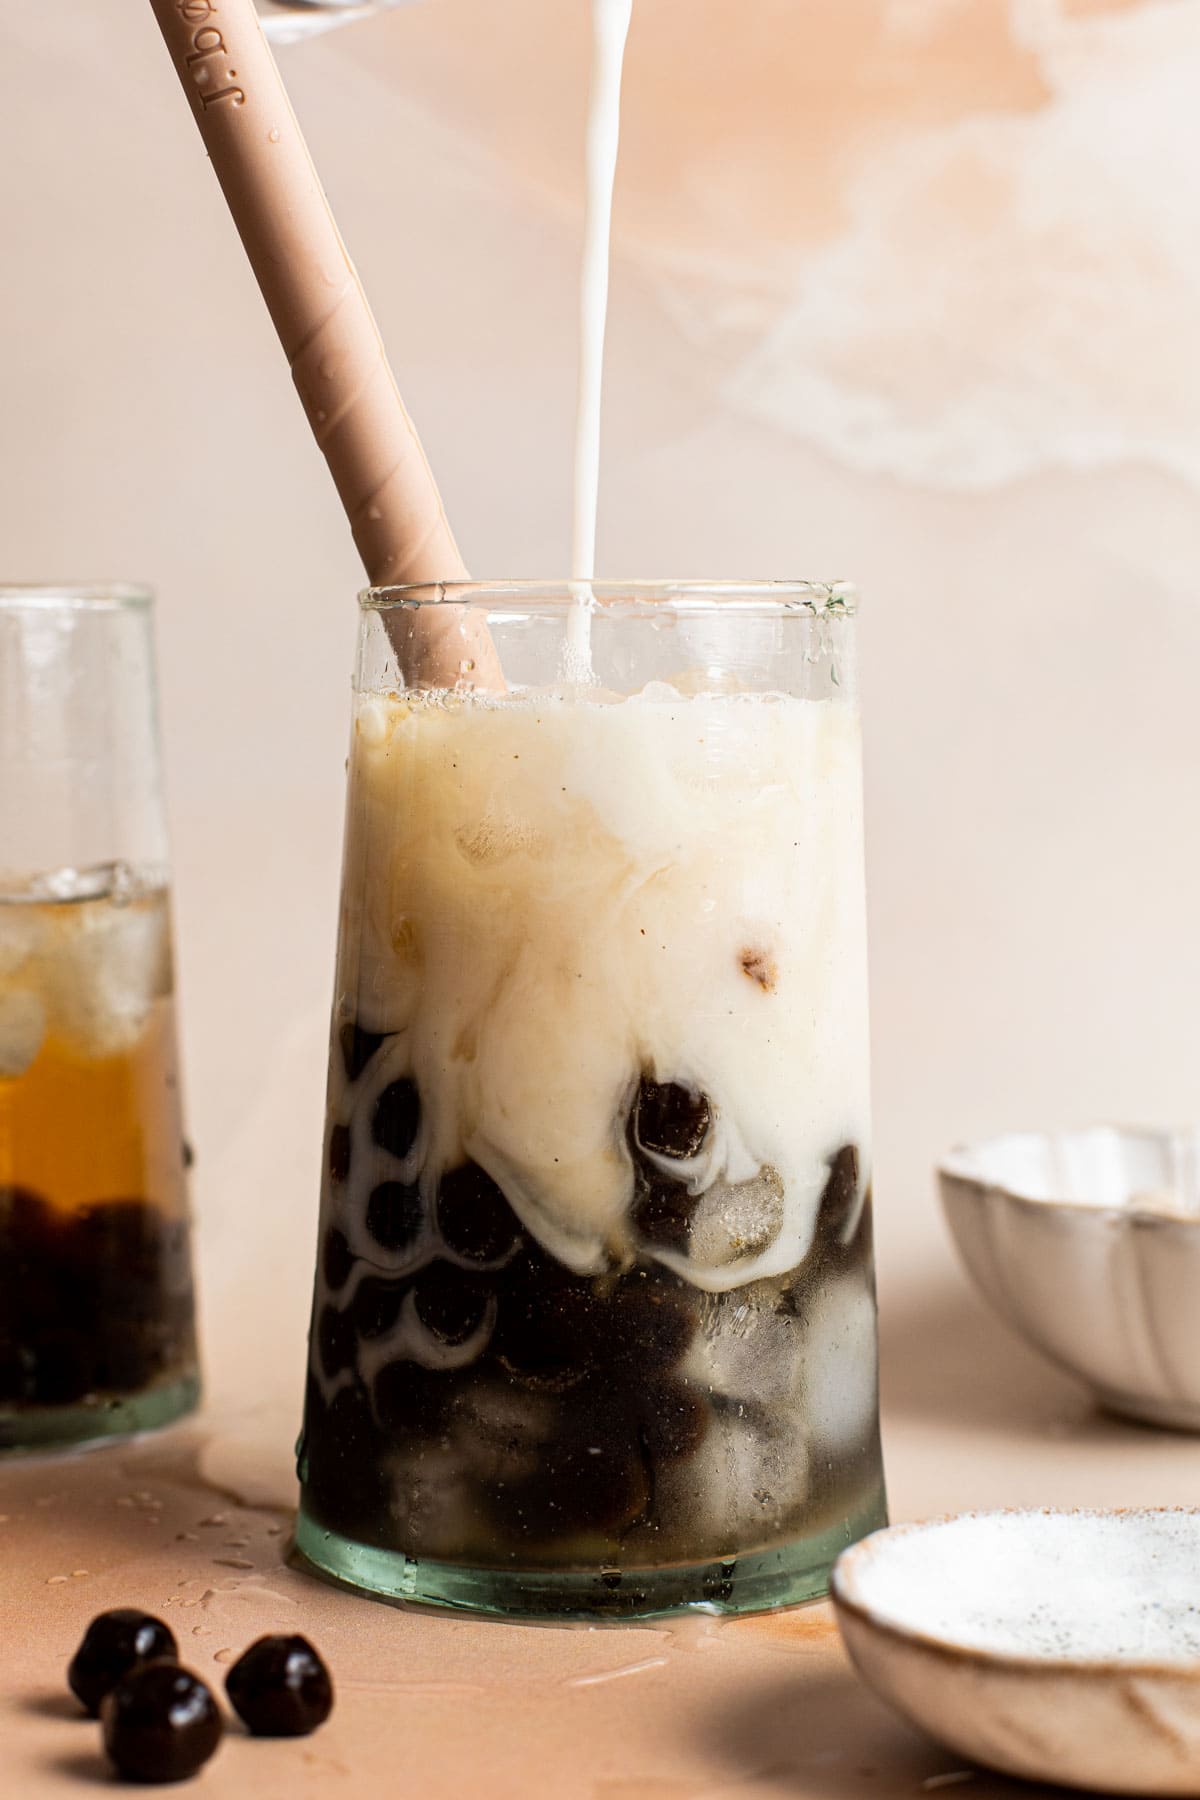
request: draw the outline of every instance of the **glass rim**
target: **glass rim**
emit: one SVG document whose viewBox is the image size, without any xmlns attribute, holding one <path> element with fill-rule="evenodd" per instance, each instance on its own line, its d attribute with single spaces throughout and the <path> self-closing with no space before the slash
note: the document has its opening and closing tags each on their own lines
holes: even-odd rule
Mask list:
<svg viewBox="0 0 1200 1800">
<path fill-rule="evenodd" d="M 515 607 L 558 615 L 577 605 L 581 588 L 589 593 L 596 607 L 608 612 L 712 613 L 718 610 L 773 614 L 804 614 L 808 616 L 854 617 L 858 610 L 858 591 L 849 581 L 644 579 L 632 580 L 562 578 L 552 579 L 471 580 L 373 586 L 359 592 L 359 606 L 365 611 L 378 612 L 461 605 L 492 613 Z"/>
<path fill-rule="evenodd" d="M 117 582 L 32 582 L 28 583 L 0 583 L 0 611 L 27 608 L 103 611 L 145 610 L 153 605 L 153 590 L 145 584 Z"/>
</svg>

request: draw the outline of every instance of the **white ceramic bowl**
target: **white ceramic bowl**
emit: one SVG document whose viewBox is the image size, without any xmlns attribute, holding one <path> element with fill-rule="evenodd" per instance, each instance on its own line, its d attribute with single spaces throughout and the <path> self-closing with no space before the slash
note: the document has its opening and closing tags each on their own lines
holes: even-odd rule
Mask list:
<svg viewBox="0 0 1200 1800">
<path fill-rule="evenodd" d="M 1110 1513 L 1013 1512 L 980 1514 L 880 1531 L 844 1552 L 833 1571 L 832 1596 L 845 1645 L 862 1678 L 893 1708 L 966 1759 L 1027 1779 L 1061 1783 L 1097 1793 L 1200 1795 L 1200 1509 Z"/>
<path fill-rule="evenodd" d="M 944 1211 L 957 1247 L 974 1281 L 1001 1315 L 1058 1365 L 1087 1381 L 1105 1407 L 1156 1424 L 1200 1431 L 1200 1133 L 1099 1129 L 1059 1135 L 1013 1135 L 952 1152 L 938 1168 Z"/>
</svg>

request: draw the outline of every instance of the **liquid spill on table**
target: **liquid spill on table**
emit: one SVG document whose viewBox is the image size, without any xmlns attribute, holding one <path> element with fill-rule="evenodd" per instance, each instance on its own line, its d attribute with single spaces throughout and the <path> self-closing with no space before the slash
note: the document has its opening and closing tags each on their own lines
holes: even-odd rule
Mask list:
<svg viewBox="0 0 1200 1800">
<path fill-rule="evenodd" d="M 257 1746 L 232 1729 L 203 1779 L 209 1800 L 244 1794 L 252 1778 L 257 1800 L 393 1794 L 399 1763 L 410 1791 L 432 1800 L 486 1792 L 490 1800 L 743 1800 L 775 1795 L 830 1800 L 857 1794 L 916 1795 L 964 1785 L 970 1771 L 893 1720 L 868 1696 L 849 1671 L 827 1606 L 728 1622 L 699 1614 L 634 1626 L 523 1626 L 374 1602 L 317 1580 L 288 1563 L 293 1495 L 287 1421 L 254 1417 L 193 1423 L 135 1444 L 0 1466 L 0 1601 L 8 1623 L 0 1643 L 0 1724 L 23 1798 L 76 1794 L 103 1774 L 95 1728 L 77 1718 L 63 1687 L 64 1668 L 89 1618 L 106 1607 L 136 1604 L 163 1617 L 176 1633 L 183 1659 L 220 1691 L 229 1666 L 252 1639 L 267 1631 L 302 1631 L 318 1644 L 334 1672 L 339 1699 L 331 1722 L 312 1738 Z M 981 1775 L 968 1788 L 980 1800 L 1015 1789 Z"/>
</svg>

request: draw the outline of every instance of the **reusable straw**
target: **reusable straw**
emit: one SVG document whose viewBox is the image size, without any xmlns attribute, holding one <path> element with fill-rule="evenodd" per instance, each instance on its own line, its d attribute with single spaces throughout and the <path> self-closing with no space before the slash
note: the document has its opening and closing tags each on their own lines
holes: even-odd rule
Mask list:
<svg viewBox="0 0 1200 1800">
<path fill-rule="evenodd" d="M 372 585 L 453 582 L 467 577 L 432 473 L 399 392 L 360 281 L 345 248 L 251 0 L 150 0 L 292 371 L 311 429 L 328 464 Z M 408 631 L 392 629 L 406 674 L 434 685 L 501 686 L 498 662 L 484 623 L 464 607 L 448 607 L 444 614 L 423 609 Z"/>
</svg>

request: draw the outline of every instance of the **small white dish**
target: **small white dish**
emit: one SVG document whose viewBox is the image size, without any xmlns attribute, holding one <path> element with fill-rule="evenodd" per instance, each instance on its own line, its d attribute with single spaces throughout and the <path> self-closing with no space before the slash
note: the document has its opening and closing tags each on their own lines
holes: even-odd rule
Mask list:
<svg viewBox="0 0 1200 1800">
<path fill-rule="evenodd" d="M 958 1754 L 1007 1774 L 1104 1793 L 1200 1796 L 1200 1508 L 1118 1512 L 984 1512 L 877 1532 L 843 1553 L 834 1570 L 831 1593 L 845 1645 L 861 1677 L 893 1708 Z"/>
<path fill-rule="evenodd" d="M 1054 1362 L 1089 1384 L 1104 1407 L 1158 1425 L 1200 1431 L 1200 1132 L 1140 1131 L 1108 1127 L 1060 1135 L 1016 1134 L 953 1151 L 938 1168 L 944 1211 L 961 1257 L 976 1284 L 1001 1315 Z"/>
</svg>

